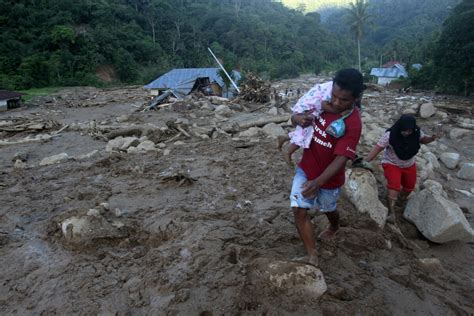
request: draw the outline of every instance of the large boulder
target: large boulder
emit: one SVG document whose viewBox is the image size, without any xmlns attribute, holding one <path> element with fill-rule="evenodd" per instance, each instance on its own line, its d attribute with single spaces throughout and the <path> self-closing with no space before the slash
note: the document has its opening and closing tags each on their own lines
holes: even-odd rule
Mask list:
<svg viewBox="0 0 474 316">
<path fill-rule="evenodd" d="M 343 187 L 343 193 L 357 209 L 360 213 L 366 213 L 376 222 L 379 227 L 384 227 L 387 217 L 388 211 L 378 198 L 377 182 L 372 172 L 361 168 L 346 169 L 346 183 Z"/>
<path fill-rule="evenodd" d="M 440 155 L 440 159 L 447 168 L 452 169 L 456 168 L 460 158 L 460 154 L 451 152 L 445 152 Z"/>
<path fill-rule="evenodd" d="M 433 242 L 440 243 L 444 243 L 456 240 L 469 241 L 474 240 L 474 232 L 465 217 L 459 206 L 455 203 L 447 199 L 440 194 L 429 189 L 425 189 L 411 196 L 403 214 L 404 218 L 413 223 L 426 238 Z"/>
<path fill-rule="evenodd" d="M 127 237 L 129 233 L 129 229 L 120 221 L 116 220 L 110 221 L 101 216 L 99 211 L 92 209 L 85 215 L 74 216 L 67 218 L 60 223 L 60 227 L 66 242 L 72 244 L 81 245 L 85 246 L 95 244 L 101 240 L 108 240 Z"/>
<path fill-rule="evenodd" d="M 323 295 L 327 290 L 327 286 L 323 274 L 317 267 L 300 262 L 284 261 L 264 258 L 260 258 L 252 262 L 248 269 L 246 284 L 246 292 L 250 294 L 254 299 L 268 299 L 268 297 L 274 297 L 284 299 L 292 298 L 305 300 L 306 299 L 317 299 Z"/>
<path fill-rule="evenodd" d="M 462 164 L 460 169 L 457 174 L 457 177 L 463 179 L 470 180 L 474 180 L 474 163 L 465 163 L 463 164 Z"/>
<path fill-rule="evenodd" d="M 435 108 L 431 102 L 427 103 L 425 103 L 421 105 L 419 112 L 421 118 L 428 118 L 432 116 L 436 113 L 436 109 Z"/>
</svg>

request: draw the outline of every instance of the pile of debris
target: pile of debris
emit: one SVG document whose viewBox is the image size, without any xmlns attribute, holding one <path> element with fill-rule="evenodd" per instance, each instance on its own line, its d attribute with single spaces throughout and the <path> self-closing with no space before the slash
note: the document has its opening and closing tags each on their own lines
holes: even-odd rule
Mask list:
<svg viewBox="0 0 474 316">
<path fill-rule="evenodd" d="M 43 131 L 52 129 L 56 129 L 62 126 L 57 121 L 51 120 L 46 120 L 42 118 L 38 117 L 34 118 L 22 117 L 15 117 L 13 118 L 0 119 L 0 131 L 5 132 L 17 132 L 28 131 L 32 132 L 37 131 Z"/>
<path fill-rule="evenodd" d="M 245 81 L 241 86 L 241 90 L 240 94 L 241 98 L 247 101 L 252 101 L 260 103 L 265 103 L 270 101 L 270 83 L 260 78 L 256 75 L 252 73 L 249 73 Z"/>
</svg>

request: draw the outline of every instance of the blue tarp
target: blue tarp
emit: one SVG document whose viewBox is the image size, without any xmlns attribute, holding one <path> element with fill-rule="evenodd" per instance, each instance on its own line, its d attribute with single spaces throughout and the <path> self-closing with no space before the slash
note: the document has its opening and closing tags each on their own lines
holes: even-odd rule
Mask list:
<svg viewBox="0 0 474 316">
<path fill-rule="evenodd" d="M 215 82 L 224 88 L 224 83 L 218 72 L 220 68 L 186 68 L 184 69 L 174 69 L 144 86 L 145 89 L 170 89 L 174 92 L 182 95 L 186 95 L 190 93 L 195 83 L 196 79 L 201 78 L 209 78 L 210 83 Z M 240 80 L 241 76 L 238 71 L 233 71 L 234 82 Z M 231 85 L 228 89 L 232 89 Z"/>
</svg>

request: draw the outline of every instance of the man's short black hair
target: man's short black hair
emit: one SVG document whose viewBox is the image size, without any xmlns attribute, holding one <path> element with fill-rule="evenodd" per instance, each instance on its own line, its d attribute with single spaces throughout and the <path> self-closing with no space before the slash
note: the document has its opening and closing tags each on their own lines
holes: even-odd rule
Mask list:
<svg viewBox="0 0 474 316">
<path fill-rule="evenodd" d="M 343 90 L 351 91 L 353 96 L 356 98 L 360 97 L 364 89 L 363 78 L 362 74 L 357 70 L 353 68 L 349 68 L 347 69 L 343 69 L 337 72 L 335 77 L 332 82 L 336 84 Z"/>
</svg>

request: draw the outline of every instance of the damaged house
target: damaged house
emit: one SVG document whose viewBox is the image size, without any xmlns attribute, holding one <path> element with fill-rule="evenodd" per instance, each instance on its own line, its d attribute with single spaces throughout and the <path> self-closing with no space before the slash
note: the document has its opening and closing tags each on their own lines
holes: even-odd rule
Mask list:
<svg viewBox="0 0 474 316">
<path fill-rule="evenodd" d="M 0 90 L 0 111 L 4 111 L 8 109 L 19 107 L 21 106 L 21 96 L 24 94 L 20 93 L 6 90 Z"/>
<path fill-rule="evenodd" d="M 236 92 L 235 88 L 231 84 L 226 88 L 224 81 L 219 72 L 220 68 L 186 68 L 182 69 L 174 69 L 156 79 L 147 85 L 144 86 L 145 89 L 150 89 L 152 95 L 157 96 L 170 91 L 175 97 L 180 98 L 195 91 L 199 91 L 207 95 L 212 95 L 228 97 L 234 96 Z M 241 79 L 241 74 L 237 71 L 232 71 L 231 75 L 234 81 L 237 81 Z"/>
<path fill-rule="evenodd" d="M 401 78 L 408 78 L 408 74 L 403 65 L 399 64 L 400 63 L 396 63 L 392 65 L 389 65 L 389 67 L 379 68 L 372 68 L 370 74 L 371 75 L 377 77 L 377 84 L 383 85 L 387 85 L 392 81 Z"/>
</svg>

